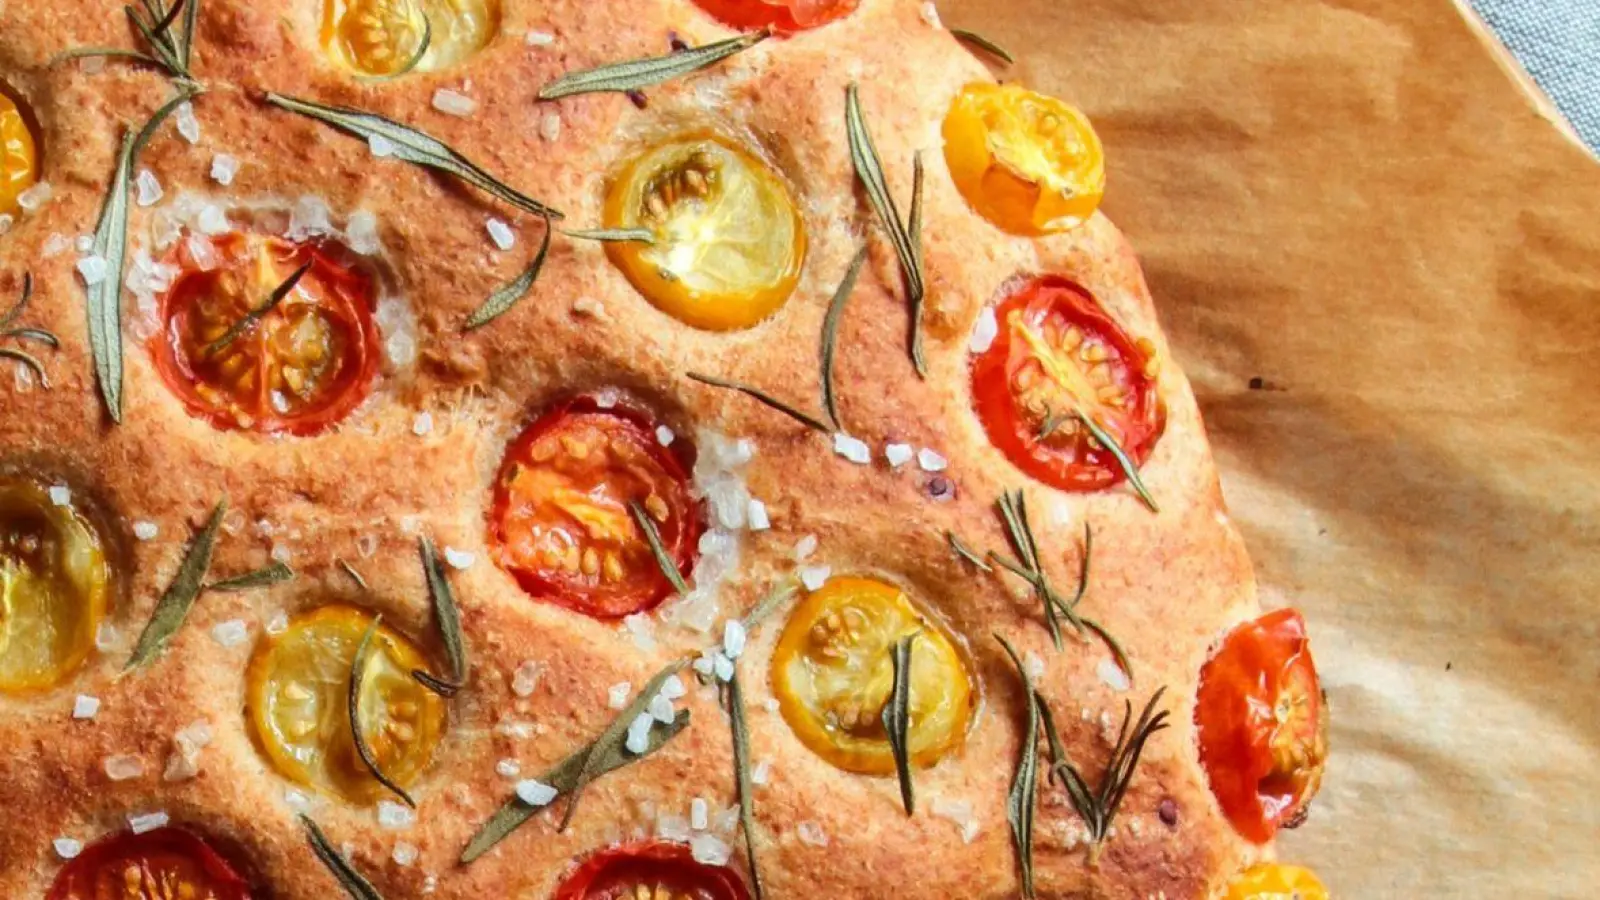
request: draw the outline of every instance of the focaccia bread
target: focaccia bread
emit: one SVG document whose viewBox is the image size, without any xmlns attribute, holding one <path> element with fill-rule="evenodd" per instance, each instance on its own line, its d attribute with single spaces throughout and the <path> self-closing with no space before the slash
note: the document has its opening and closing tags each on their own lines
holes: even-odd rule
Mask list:
<svg viewBox="0 0 1600 900">
<path fill-rule="evenodd" d="M 1098 138 L 1074 108 L 1004 80 L 994 46 L 946 30 L 932 5 L 902 0 L 186 0 L 0 3 L 0 697 L 0 896 L 19 898 L 354 898 L 1231 897 L 1322 896 L 1309 872 L 1271 863 L 1274 831 L 1302 820 L 1326 757 L 1325 712 L 1298 615 L 1261 612 L 1244 546 L 1226 514 L 1195 401 L 1164 340 L 1132 249 L 1096 208 L 1106 181 Z"/>
</svg>

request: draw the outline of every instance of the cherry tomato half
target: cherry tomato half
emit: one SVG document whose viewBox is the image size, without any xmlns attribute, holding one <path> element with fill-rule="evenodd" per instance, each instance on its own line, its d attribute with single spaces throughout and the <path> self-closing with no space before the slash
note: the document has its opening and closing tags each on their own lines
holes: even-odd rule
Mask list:
<svg viewBox="0 0 1600 900">
<path fill-rule="evenodd" d="M 348 690 L 356 651 L 374 616 L 370 612 L 336 604 L 294 616 L 285 631 L 268 639 L 254 652 L 247 674 L 248 714 L 260 745 L 279 772 L 296 782 L 352 801 L 369 802 L 388 795 L 360 758 L 351 733 Z M 360 703 L 362 736 L 384 775 L 404 788 L 413 784 L 430 765 L 446 725 L 445 701 L 413 679 L 412 671 L 429 669 L 425 655 L 413 642 L 381 623 L 367 651 Z"/>
<path fill-rule="evenodd" d="M 17 197 L 37 181 L 39 162 L 34 136 L 17 105 L 10 97 L 0 92 L 0 215 L 15 214 L 19 208 Z"/>
<path fill-rule="evenodd" d="M 1085 222 L 1099 206 L 1106 185 L 1102 144 L 1086 117 L 1073 106 L 1014 84 L 973 83 L 962 89 L 944 120 L 945 156 L 953 181 L 971 206 L 999 228 L 1020 235 L 1040 235 L 1069 230 Z"/>
<path fill-rule="evenodd" d="M 1100 491 L 1126 478 L 1112 453 L 1098 442 L 1075 415 L 1078 411 L 1092 418 L 1139 465 L 1147 459 L 1166 424 L 1165 408 L 1157 394 L 1158 359 L 1151 341 L 1131 339 L 1087 291 L 1065 278 L 1041 275 L 1022 284 L 996 307 L 999 330 L 993 344 L 973 361 L 972 374 L 977 413 L 991 441 L 1022 471 L 1048 485 L 1067 491 Z"/>
<path fill-rule="evenodd" d="M 784 305 L 797 283 L 806 252 L 804 225 L 789 187 L 770 165 L 723 135 L 690 135 L 659 145 L 632 160 L 610 184 L 603 218 L 607 228 L 648 229 L 654 236 L 654 242 L 610 242 L 605 249 L 613 262 L 646 298 L 663 311 L 692 326 L 710 330 L 732 330 L 753 326 Z"/>
<path fill-rule="evenodd" d="M 94 647 L 94 636 L 107 607 L 112 579 L 101 534 L 70 500 L 57 506 L 47 485 L 27 476 L 0 473 L 0 693 L 16 693 L 53 687 L 79 668 Z"/>
<path fill-rule="evenodd" d="M 643 411 L 625 404 L 602 409 L 593 397 L 579 397 L 547 412 L 526 428 L 509 447 L 494 486 L 489 531 L 496 559 L 532 596 L 599 618 L 618 618 L 655 607 L 673 590 L 628 505 L 637 502 L 654 526 L 663 547 L 685 577 L 692 569 L 701 528 L 699 507 L 691 495 L 684 462 L 655 439 L 656 423 Z"/>
<path fill-rule="evenodd" d="M 113 835 L 89 845 L 59 872 L 46 900 L 250 900 L 250 887 L 204 840 L 180 828 L 166 827 L 139 834 L 125 832 Z"/>
<path fill-rule="evenodd" d="M 337 247 L 291 242 L 272 236 L 237 232 L 210 240 L 217 258 L 206 269 L 195 259 L 188 240 L 179 241 L 174 261 L 181 273 L 161 300 L 162 329 L 150 342 L 162 378 L 191 412 L 219 428 L 300 435 L 314 434 L 339 422 L 366 399 L 380 364 L 381 342 L 374 318 L 377 284 Z M 295 271 L 309 262 L 312 267 L 278 305 L 252 321 L 248 320 Z M 244 327 L 231 341 L 225 338 L 243 321 Z"/>
<path fill-rule="evenodd" d="M 1196 708 L 1200 758 L 1220 806 L 1241 835 L 1260 844 L 1270 840 L 1280 827 L 1291 827 L 1302 819 L 1321 782 L 1328 751 L 1328 714 L 1306 635 L 1305 622 L 1296 610 L 1279 610 L 1236 627 L 1202 668 Z"/>
<path fill-rule="evenodd" d="M 1329 895 L 1327 889 L 1311 871 L 1302 867 L 1270 863 L 1263 863 L 1251 867 L 1230 882 L 1221 900 L 1328 900 Z"/>
<path fill-rule="evenodd" d="M 322 35 L 324 48 L 336 61 L 365 76 L 391 76 L 407 71 L 434 71 L 452 66 L 486 46 L 499 26 L 500 10 L 499 0 L 325 0 Z"/>
<path fill-rule="evenodd" d="M 791 615 L 777 644 L 772 665 L 774 688 L 783 715 L 802 743 L 834 765 L 847 771 L 881 775 L 894 773 L 894 759 L 881 717 L 893 689 L 892 647 L 902 638 L 916 633 L 911 653 L 909 746 L 913 763 L 926 768 L 963 743 L 976 700 L 966 660 L 943 628 L 918 610 L 904 591 L 888 582 L 859 577 L 834 577 L 802 600 Z"/>
<path fill-rule="evenodd" d="M 731 868 L 706 864 L 695 860 L 688 845 L 660 840 L 609 847 L 585 859 L 555 892 L 553 900 L 748 900 L 749 894 L 740 876 Z"/>
<path fill-rule="evenodd" d="M 791 34 L 827 24 L 854 12 L 859 0 L 695 0 L 699 5 L 709 13 L 730 26 L 749 29 L 768 28 L 779 34 Z"/>
</svg>

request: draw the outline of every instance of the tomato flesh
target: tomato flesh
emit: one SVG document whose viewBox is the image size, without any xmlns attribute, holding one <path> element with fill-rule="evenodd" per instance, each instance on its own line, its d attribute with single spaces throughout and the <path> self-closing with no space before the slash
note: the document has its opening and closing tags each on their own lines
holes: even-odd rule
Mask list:
<svg viewBox="0 0 1600 900">
<path fill-rule="evenodd" d="M 53 687 L 78 669 L 93 649 L 95 633 L 108 605 L 112 577 L 103 539 L 93 522 L 71 501 L 59 506 L 51 498 L 49 486 L 24 475 L 0 473 L 0 693 L 19 693 Z"/>
<path fill-rule="evenodd" d="M 1240 834 L 1260 844 L 1270 840 L 1279 828 L 1299 823 L 1320 785 L 1328 751 L 1328 714 L 1310 650 L 1304 620 L 1295 610 L 1277 610 L 1234 629 L 1202 669 L 1196 707 L 1200 757 L 1219 805 Z"/>
<path fill-rule="evenodd" d="M 703 9 L 726 24 L 736 27 L 754 29 L 767 27 L 780 34 L 790 34 L 822 26 L 850 14 L 858 6 L 858 0 L 695 0 Z"/>
<path fill-rule="evenodd" d="M 14 215 L 19 209 L 18 196 L 37 182 L 39 165 L 36 142 L 34 136 L 17 104 L 6 94 L 0 92 L 0 215 Z"/>
<path fill-rule="evenodd" d="M 373 617 L 371 612 L 335 604 L 292 617 L 287 629 L 264 643 L 252 658 L 247 677 L 248 714 L 260 745 L 279 772 L 296 782 L 352 801 L 369 802 L 387 795 L 383 786 L 373 777 L 358 755 L 350 725 L 348 690 L 356 650 Z M 410 673 L 429 668 L 425 654 L 405 637 L 381 623 L 370 644 L 363 673 L 360 706 L 362 735 L 384 775 L 404 788 L 414 783 L 430 764 L 447 722 L 444 701 L 417 682 Z"/>
<path fill-rule="evenodd" d="M 688 135 L 659 145 L 634 158 L 610 184 L 603 217 L 608 228 L 647 229 L 654 237 L 653 242 L 613 242 L 606 245 L 608 256 L 642 294 L 661 310 L 692 326 L 709 330 L 750 328 L 785 304 L 798 280 L 807 249 L 804 226 L 790 190 L 775 170 L 751 151 L 721 134 Z"/>
<path fill-rule="evenodd" d="M 250 887 L 219 854 L 200 838 L 178 827 L 164 827 L 140 834 L 122 832 L 91 844 L 59 871 L 46 900 L 250 900 Z"/>
<path fill-rule="evenodd" d="M 959 93 L 943 123 L 946 162 L 953 180 L 970 205 L 993 224 L 1011 233 L 1034 236 L 1065 231 L 1083 224 L 1098 208 L 1105 189 L 1104 149 L 1085 114 L 1060 100 L 1011 84 L 973 83 Z"/>
<path fill-rule="evenodd" d="M 332 58 L 362 75 L 383 77 L 410 71 L 434 71 L 454 65 L 486 46 L 499 26 L 500 10 L 499 0 L 325 0 L 322 36 L 324 45 Z"/>
<path fill-rule="evenodd" d="M 748 900 L 749 894 L 742 880 L 733 869 L 698 862 L 687 845 L 660 840 L 611 847 L 588 857 L 562 883 L 554 895 L 554 900 Z"/>
<path fill-rule="evenodd" d="M 655 423 L 645 411 L 626 404 L 602 409 L 593 397 L 581 397 L 558 406 L 528 426 L 508 449 L 494 487 L 490 526 L 491 544 L 498 561 L 533 596 L 598 618 L 618 618 L 655 607 L 673 590 L 628 504 L 637 502 L 653 524 L 665 550 L 685 577 L 692 568 L 701 529 L 698 506 L 691 496 L 684 462 L 656 440 Z"/>
<path fill-rule="evenodd" d="M 152 340 L 152 351 L 165 382 L 192 413 L 219 428 L 300 435 L 315 434 L 341 421 L 368 396 L 380 363 L 381 343 L 374 317 L 376 281 L 335 247 L 291 242 L 276 237 L 236 232 L 211 240 L 213 256 L 203 268 L 187 239 L 179 242 L 174 261 L 181 273 L 161 300 L 162 328 Z M 230 341 L 223 340 L 301 266 L 312 266 L 285 298 Z"/>
<path fill-rule="evenodd" d="M 1057 275 L 1031 278 L 1000 303 L 995 312 L 999 330 L 993 344 L 973 361 L 972 374 L 976 411 L 992 443 L 1020 469 L 1040 481 L 1063 490 L 1084 492 L 1105 489 L 1126 479 L 1113 454 L 1095 439 L 1075 414 L 1086 414 L 1120 445 L 1136 465 L 1146 461 L 1165 426 L 1165 409 L 1157 393 L 1158 360 L 1152 342 L 1131 339 L 1085 289 Z"/>
<path fill-rule="evenodd" d="M 1302 867 L 1272 863 L 1263 863 L 1251 867 L 1230 882 L 1221 900 L 1328 900 L 1329 892 L 1312 871 Z"/>
<path fill-rule="evenodd" d="M 922 613 L 901 588 L 873 578 L 835 576 L 802 600 L 791 615 L 777 644 L 772 665 L 774 688 L 783 716 L 803 743 L 838 768 L 863 774 L 886 775 L 894 772 L 894 760 L 881 717 L 893 687 L 892 647 L 902 638 L 916 633 L 911 656 L 909 749 L 913 764 L 928 768 L 963 742 L 976 699 L 967 662 L 947 632 L 935 621 Z"/>
</svg>

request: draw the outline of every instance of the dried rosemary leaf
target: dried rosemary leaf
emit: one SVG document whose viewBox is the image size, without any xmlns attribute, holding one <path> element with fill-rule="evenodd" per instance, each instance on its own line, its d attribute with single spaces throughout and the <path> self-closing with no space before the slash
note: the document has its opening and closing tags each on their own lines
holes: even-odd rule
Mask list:
<svg viewBox="0 0 1600 900">
<path fill-rule="evenodd" d="M 289 566 L 278 560 L 268 566 L 251 572 L 207 584 L 204 591 L 227 592 L 234 592 L 264 587 L 290 580 L 296 575 Z"/>
<path fill-rule="evenodd" d="M 302 826 L 307 830 L 308 839 L 315 855 L 321 861 L 352 900 L 383 900 L 382 896 L 375 887 L 345 859 L 313 820 L 302 813 L 299 817 Z"/>
<path fill-rule="evenodd" d="M 1074 414 L 1090 432 L 1094 439 L 1112 454 L 1129 483 L 1141 499 L 1152 512 L 1159 513 L 1159 507 L 1143 483 L 1137 466 L 1117 441 L 1089 415 L 1080 409 L 1075 409 Z"/>
<path fill-rule="evenodd" d="M 951 28 L 950 32 L 952 36 L 963 42 L 990 54 L 1002 60 L 1008 64 L 1015 64 L 1015 59 L 1011 53 L 994 41 L 976 32 L 963 29 Z"/>
<path fill-rule="evenodd" d="M 213 553 L 216 540 L 227 505 L 224 499 L 216 505 L 204 527 L 192 540 L 172 582 L 158 602 L 123 671 L 127 673 L 146 664 L 163 650 L 182 625 L 195 600 L 200 594 Z"/>
<path fill-rule="evenodd" d="M 217 339 L 206 346 L 201 356 L 208 359 L 225 349 L 251 329 L 263 318 L 277 308 L 310 270 L 314 263 L 308 262 L 293 273 L 269 294 L 267 298 L 258 306 L 249 310 Z"/>
<path fill-rule="evenodd" d="M 664 56 L 634 60 L 568 73 L 541 88 L 538 97 L 542 100 L 551 100 L 588 93 L 611 92 L 626 93 L 657 84 L 701 70 L 757 44 L 769 37 L 771 32 L 762 30 Z"/>
<path fill-rule="evenodd" d="M 664 546 L 658 528 L 646 510 L 638 501 L 630 500 L 628 506 L 630 513 L 646 539 L 661 571 L 679 595 L 684 595 L 689 592 L 689 588 L 682 575 L 676 562 Z"/>
<path fill-rule="evenodd" d="M 370 589 L 367 582 L 357 569 L 347 561 L 339 557 L 336 561 L 341 568 L 356 584 L 363 591 L 369 591 Z"/>
<path fill-rule="evenodd" d="M 382 615 L 375 616 L 363 634 L 352 660 L 348 684 L 347 702 L 348 722 L 354 746 L 362 763 L 375 780 L 397 796 L 408 806 L 415 809 L 417 804 L 408 793 L 384 773 L 363 732 L 361 725 L 360 701 L 370 645 L 382 621 Z"/>
<path fill-rule="evenodd" d="M 30 303 L 33 293 L 33 279 L 30 271 L 23 274 L 23 284 L 19 298 L 13 306 L 3 314 L 0 314 L 0 331 L 6 329 L 19 320 Z"/>
<path fill-rule="evenodd" d="M 607 243 L 634 243 L 655 244 L 655 233 L 645 228 L 616 228 L 609 229 L 563 230 L 563 234 L 571 238 Z"/>
<path fill-rule="evenodd" d="M 381 138 L 393 146 L 392 157 L 452 176 L 518 209 L 549 218 L 562 218 L 562 213 L 510 187 L 452 148 L 428 134 L 377 114 L 346 107 L 332 106 L 269 92 L 265 97 L 267 102 L 282 109 L 317 120 L 363 139 Z"/>
<path fill-rule="evenodd" d="M 0 358 L 12 360 L 26 367 L 32 371 L 44 389 L 50 389 L 51 385 L 47 373 L 40 360 L 25 351 L 11 348 L 0 348 Z"/>
<path fill-rule="evenodd" d="M 1074 809 L 1084 821 L 1090 836 L 1090 865 L 1094 866 L 1105 841 L 1109 838 L 1113 822 L 1129 787 L 1143 750 L 1152 736 L 1168 727 L 1169 712 L 1155 710 L 1166 688 L 1160 688 L 1152 695 L 1135 724 L 1133 720 L 1131 702 L 1125 700 L 1125 712 L 1119 732 L 1098 787 L 1092 787 L 1082 772 L 1068 757 L 1053 717 L 1036 692 L 1034 702 L 1042 712 L 1051 754 L 1050 777 L 1060 783 Z"/>
<path fill-rule="evenodd" d="M 831 300 L 822 331 L 821 358 L 821 375 L 823 404 L 834 430 L 842 430 L 834 386 L 834 364 L 838 331 L 846 304 L 856 285 L 868 254 L 867 246 L 862 246 L 857 252 Z"/>
<path fill-rule="evenodd" d="M 915 810 L 914 786 L 909 748 L 911 653 L 916 634 L 911 634 L 897 641 L 890 651 L 894 674 L 891 695 L 881 714 L 881 719 L 894 759 L 903 805 L 908 816 L 913 815 Z"/>
<path fill-rule="evenodd" d="M 992 573 L 994 569 L 982 557 L 964 543 L 952 531 L 946 531 L 947 541 L 952 550 L 959 556 L 983 572 Z"/>
<path fill-rule="evenodd" d="M 443 696 L 451 696 L 467 683 L 468 665 L 459 611 L 451 585 L 443 570 L 434 545 L 428 537 L 424 536 L 419 539 L 419 551 L 430 596 L 450 669 L 450 680 L 446 681 L 419 670 L 412 673 L 418 681 Z"/>
<path fill-rule="evenodd" d="M 1007 800 L 1007 816 L 1018 858 L 1023 897 L 1031 899 L 1035 897 L 1033 874 L 1033 832 L 1035 816 L 1038 773 L 1038 737 L 1040 722 L 1040 707 L 1030 679 L 1020 657 L 1008 641 L 996 633 L 996 638 L 1002 645 L 1014 664 L 1023 683 L 1027 706 L 1027 716 L 1018 763 Z"/>
<path fill-rule="evenodd" d="M 532 288 L 544 266 L 550 247 L 553 228 L 549 217 L 545 217 L 545 232 L 539 249 L 529 266 L 513 280 L 499 287 L 466 321 L 464 330 L 470 331 L 482 327 L 507 312 Z"/>
<path fill-rule="evenodd" d="M 738 382 L 690 372 L 685 376 L 706 385 L 734 390 L 756 399 L 767 406 L 792 418 L 810 428 L 826 434 L 832 433 L 833 429 L 818 419 L 782 402 L 757 388 Z"/>
<path fill-rule="evenodd" d="M 732 732 L 733 754 L 741 824 L 745 839 L 748 865 L 752 883 L 752 893 L 755 900 L 763 900 L 764 888 L 756 855 L 756 842 L 754 812 L 754 796 L 750 768 L 750 743 L 743 692 L 735 659 L 733 674 L 728 683 L 726 697 Z"/>
</svg>

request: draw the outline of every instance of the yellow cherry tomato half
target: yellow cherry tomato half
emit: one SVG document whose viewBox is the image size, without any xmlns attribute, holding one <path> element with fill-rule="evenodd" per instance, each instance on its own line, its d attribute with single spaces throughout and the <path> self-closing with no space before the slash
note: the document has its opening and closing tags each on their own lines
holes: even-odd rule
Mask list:
<svg viewBox="0 0 1600 900">
<path fill-rule="evenodd" d="M 248 669 L 248 714 L 261 746 L 280 773 L 301 784 L 359 803 L 383 797 L 385 790 L 361 761 L 351 731 L 348 696 L 355 653 L 374 616 L 369 611 L 333 604 L 293 617 L 285 631 L 271 638 L 256 650 Z M 362 736 L 384 775 L 404 788 L 414 783 L 431 762 L 446 725 L 445 702 L 412 678 L 412 671 L 429 667 L 421 649 L 385 624 L 380 624 L 366 653 L 359 704 Z"/>
<path fill-rule="evenodd" d="M 956 98 L 943 123 L 946 161 L 954 182 L 969 204 L 994 225 L 1011 233 L 1034 236 L 1069 230 L 1087 220 L 1097 210 L 1105 190 L 1104 152 L 1100 141 L 1085 114 L 1068 104 L 1014 84 L 1000 85 L 976 83 L 965 86 Z"/>
<path fill-rule="evenodd" d="M 850 772 L 880 775 L 894 773 L 894 759 L 881 718 L 893 687 L 892 648 L 901 638 L 916 634 L 911 653 L 909 750 L 913 763 L 929 767 L 963 743 L 976 700 L 966 659 L 943 628 L 918 610 L 904 590 L 883 581 L 861 577 L 835 577 L 807 595 L 792 613 L 776 646 L 772 677 L 781 712 L 802 743 L 834 765 Z"/>
<path fill-rule="evenodd" d="M 1221 900 L 1328 900 L 1330 894 L 1314 873 L 1304 867 L 1271 863 L 1257 864 L 1237 876 L 1229 884 Z"/>
<path fill-rule="evenodd" d="M 19 108 L 11 98 L 0 92 L 0 215 L 15 214 L 19 208 L 18 196 L 37 181 L 39 163 L 35 139 Z"/>
<path fill-rule="evenodd" d="M 79 668 L 93 648 L 95 633 L 107 607 L 112 578 L 102 538 L 93 523 L 70 501 L 57 505 L 49 487 L 29 477 L 0 473 L 0 693 L 16 693 L 53 687 Z"/>
<path fill-rule="evenodd" d="M 323 42 L 328 52 L 337 60 L 363 76 L 390 76 L 410 71 L 434 71 L 452 66 L 486 46 L 499 24 L 500 10 L 499 0 L 326 0 L 324 8 Z"/>
<path fill-rule="evenodd" d="M 604 211 L 605 227 L 649 230 L 654 242 L 613 242 L 606 245 L 611 260 L 646 298 L 665 312 L 690 325 L 709 330 L 733 330 L 755 325 L 781 307 L 795 288 L 807 250 L 803 222 L 790 189 L 779 174 L 755 154 L 720 135 L 707 134 L 683 137 L 657 146 L 632 160 L 610 184 Z"/>
</svg>

